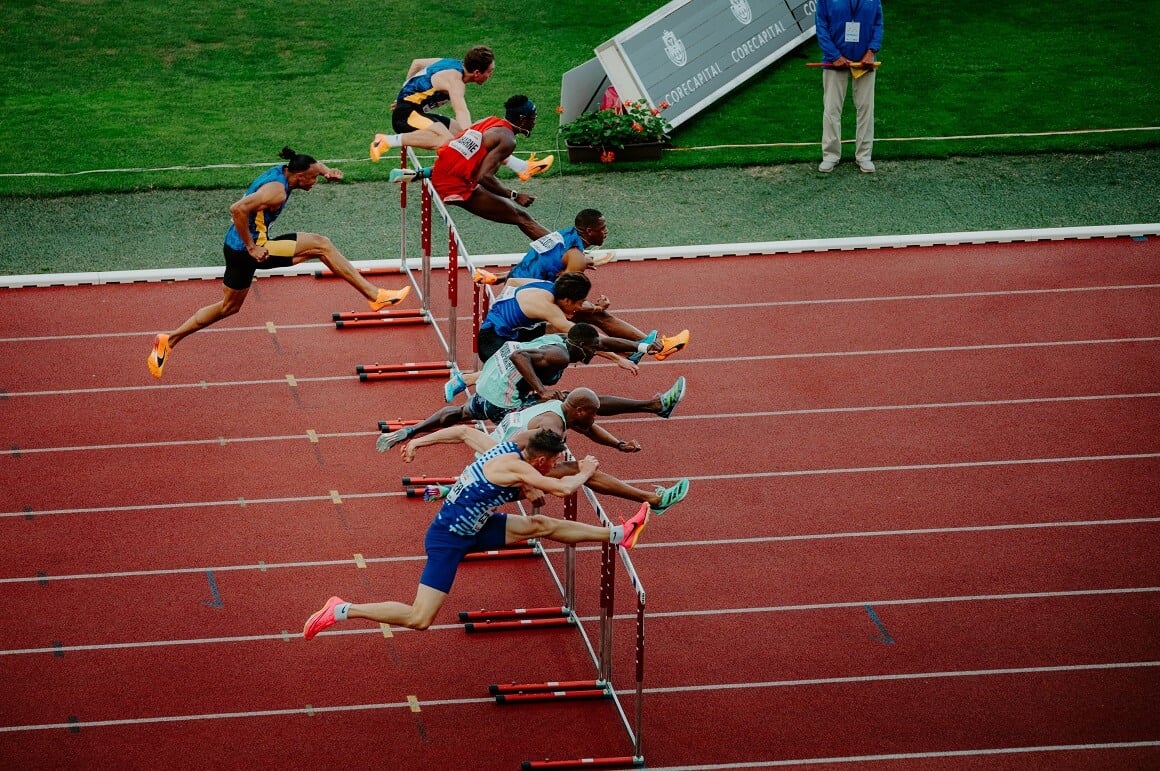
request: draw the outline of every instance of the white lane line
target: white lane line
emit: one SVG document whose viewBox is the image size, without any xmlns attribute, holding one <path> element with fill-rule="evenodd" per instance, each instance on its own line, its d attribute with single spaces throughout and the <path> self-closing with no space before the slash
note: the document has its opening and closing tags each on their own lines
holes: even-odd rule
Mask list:
<svg viewBox="0 0 1160 771">
<path fill-rule="evenodd" d="M 1160 740 L 1142 741 L 1032 746 L 1019 747 L 977 748 L 972 749 L 867 755 L 826 757 L 675 766 L 648 766 L 655 771 L 727 771 L 733 769 L 744 769 L 855 763 L 877 763 L 885 761 L 898 761 L 988 756 L 1134 749 L 1160 747 Z"/>
<path fill-rule="evenodd" d="M 691 415 L 677 417 L 684 420 L 702 420 L 743 419 L 808 415 L 965 408 L 1080 402 L 1160 398 L 1160 392 L 1065 396 L 927 403 L 855 406 Z M 33 448 L 21 447 L 0 451 L 0 455 L 6 454 L 15 456 L 45 453 L 210 445 L 227 445 L 237 443 L 300 441 L 308 438 L 307 434 L 243 437 L 219 437 L 204 439 Z M 315 433 L 316 438 L 355 438 L 375 436 L 380 432 L 357 432 Z M 601 423 L 653 422 L 656 418 L 653 414 L 645 417 L 615 417 L 601 419 Z"/>
<path fill-rule="evenodd" d="M 745 479 L 845 474 L 861 474 L 1032 465 L 1109 462 L 1160 458 L 1160 453 L 1132 453 L 1116 455 L 1080 456 L 995 460 L 864 467 L 791 470 L 691 476 L 686 478 L 698 481 L 727 481 Z M 101 507 L 0 512 L 0 518 L 31 518 L 48 515 L 140 511 L 173 510 L 226 506 L 326 501 L 332 500 L 331 495 L 267 498 L 161 504 L 147 504 Z M 342 497 L 353 499 L 405 496 L 405 492 L 375 492 L 371 493 L 344 493 Z M 672 477 L 629 479 L 623 481 L 633 485 L 672 482 Z"/>
<path fill-rule="evenodd" d="M 691 685 L 644 689 L 645 695 L 684 694 L 749 689 L 793 687 L 968 677 L 985 677 L 1151 668 L 1160 666 L 1160 661 L 1142 661 L 1058 666 L 1010 668 L 983 670 L 925 672 L 744 683 L 732 683 L 709 685 Z M 305 707 L 283 709 L 192 714 L 61 723 L 0 726 L 0 733 L 12 733 L 29 731 L 90 728 L 221 719 L 234 719 L 298 715 L 307 714 Z M 413 702 L 405 701 L 389 703 L 354 704 L 325 707 L 312 707 L 313 713 L 336 713 L 405 708 L 411 710 Z M 433 700 L 419 702 L 422 707 L 493 703 L 493 698 L 478 698 Z M 618 690 L 618 694 L 632 696 L 636 691 Z"/>
<path fill-rule="evenodd" d="M 1128 337 L 1116 338 L 1024 342 L 888 349 L 858 350 L 699 358 L 680 358 L 677 363 L 690 365 L 695 364 L 741 363 L 797 359 L 886 356 L 993 350 L 1002 350 L 1099 345 L 1115 345 L 1137 343 L 1152 343 L 1160 341 L 1160 337 Z M 3 398 L 9 398 L 186 389 L 205 389 L 209 388 L 258 385 L 286 385 L 285 377 L 262 380 L 184 383 L 137 386 L 113 386 L 84 389 L 66 389 L 35 391 L 11 391 L 3 393 Z M 353 375 L 296 377 L 298 383 L 347 381 L 353 379 Z M 589 368 L 615 367 L 615 364 L 598 364 Z"/>
</svg>

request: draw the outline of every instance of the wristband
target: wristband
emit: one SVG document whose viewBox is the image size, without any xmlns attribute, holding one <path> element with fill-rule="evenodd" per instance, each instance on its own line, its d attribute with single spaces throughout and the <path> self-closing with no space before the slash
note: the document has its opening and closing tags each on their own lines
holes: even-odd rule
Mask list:
<svg viewBox="0 0 1160 771">
<path fill-rule="evenodd" d="M 637 345 L 636 350 L 641 353 L 648 353 L 649 343 L 642 342 Z"/>
<path fill-rule="evenodd" d="M 518 195 L 518 191 L 512 189 L 510 192 L 509 196 L 511 200 L 515 201 Z"/>
<path fill-rule="evenodd" d="M 622 451 L 624 447 L 627 443 L 625 440 L 618 440 L 617 445 L 617 449 L 621 451 Z"/>
</svg>

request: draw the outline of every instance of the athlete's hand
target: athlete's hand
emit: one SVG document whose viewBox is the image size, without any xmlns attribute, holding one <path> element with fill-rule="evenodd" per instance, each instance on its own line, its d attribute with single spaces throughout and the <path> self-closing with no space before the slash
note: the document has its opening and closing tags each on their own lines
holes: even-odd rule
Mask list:
<svg viewBox="0 0 1160 771">
<path fill-rule="evenodd" d="M 618 443 L 617 448 L 620 452 L 628 453 L 632 453 L 641 451 L 642 447 L 641 443 L 637 440 L 632 440 L 622 441 Z"/>
<path fill-rule="evenodd" d="M 617 355 L 615 362 L 617 366 L 630 372 L 633 376 L 637 376 L 639 373 L 639 366 L 626 358 L 622 356 Z"/>
<path fill-rule="evenodd" d="M 525 208 L 531 206 L 536 199 L 535 196 L 525 192 L 518 192 L 514 199 L 513 199 L 515 203 Z"/>
<path fill-rule="evenodd" d="M 322 175 L 329 181 L 338 181 L 342 180 L 344 175 L 342 171 L 338 169 L 333 169 L 327 168 L 326 172 Z"/>
<path fill-rule="evenodd" d="M 406 442 L 400 449 L 400 454 L 404 463 L 409 463 L 413 461 L 415 456 L 415 448 L 413 447 L 411 442 Z"/>
<path fill-rule="evenodd" d="M 593 456 L 589 455 L 579 461 L 578 466 L 580 472 L 589 476 L 596 471 L 599 465 L 599 461 Z"/>
<path fill-rule="evenodd" d="M 257 262 L 264 262 L 269 258 L 269 253 L 265 246 L 256 246 L 252 249 L 248 250 L 251 257 Z"/>
</svg>

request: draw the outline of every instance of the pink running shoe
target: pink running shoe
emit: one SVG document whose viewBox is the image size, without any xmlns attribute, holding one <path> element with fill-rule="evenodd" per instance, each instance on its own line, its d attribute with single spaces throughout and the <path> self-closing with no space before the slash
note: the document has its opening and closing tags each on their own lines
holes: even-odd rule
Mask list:
<svg viewBox="0 0 1160 771">
<path fill-rule="evenodd" d="M 620 544 L 621 547 L 627 550 L 635 547 L 649 520 L 650 508 L 648 502 L 643 502 L 641 507 L 635 515 L 626 521 L 621 521 L 624 528 L 624 535 Z"/>
<path fill-rule="evenodd" d="M 336 596 L 332 596 L 321 609 L 310 616 L 304 624 L 303 635 L 306 640 L 311 640 L 320 632 L 336 623 L 334 609 L 345 601 Z"/>
</svg>

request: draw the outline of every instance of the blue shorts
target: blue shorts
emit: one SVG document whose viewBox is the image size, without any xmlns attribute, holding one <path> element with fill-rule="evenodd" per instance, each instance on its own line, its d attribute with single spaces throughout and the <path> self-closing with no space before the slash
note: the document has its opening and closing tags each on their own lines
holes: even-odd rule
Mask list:
<svg viewBox="0 0 1160 771">
<path fill-rule="evenodd" d="M 497 424 L 510 412 L 519 407 L 505 408 L 491 403 L 475 392 L 465 406 L 472 418 L 478 421 L 488 421 Z"/>
<path fill-rule="evenodd" d="M 459 564 L 468 552 L 479 550 L 495 549 L 506 544 L 506 514 L 493 514 L 479 532 L 471 537 L 458 536 L 436 521 L 428 529 L 424 542 L 427 559 L 419 583 L 444 593 L 449 593 Z"/>
</svg>

